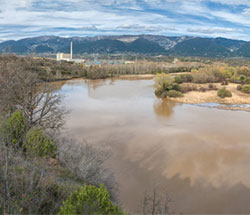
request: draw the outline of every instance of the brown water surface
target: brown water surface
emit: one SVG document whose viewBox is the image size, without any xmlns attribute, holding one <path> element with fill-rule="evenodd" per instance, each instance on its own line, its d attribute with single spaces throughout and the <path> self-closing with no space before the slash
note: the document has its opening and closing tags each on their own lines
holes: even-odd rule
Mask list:
<svg viewBox="0 0 250 215">
<path fill-rule="evenodd" d="M 163 101 L 158 99 L 154 95 L 153 80 L 73 80 L 64 82 L 59 92 L 65 95 L 65 103 L 71 111 L 67 119 L 66 128 L 66 135 L 96 143 L 107 143 L 112 150 L 113 154 L 108 165 L 114 169 L 120 188 L 120 198 L 125 208 L 131 211 L 137 211 L 145 191 L 151 189 L 154 184 L 161 184 L 161 191 L 165 191 L 172 196 L 177 211 L 192 214 L 206 214 L 210 213 L 225 214 L 250 214 L 250 112 L 223 110 L 192 105 L 178 104 L 167 100 Z"/>
</svg>

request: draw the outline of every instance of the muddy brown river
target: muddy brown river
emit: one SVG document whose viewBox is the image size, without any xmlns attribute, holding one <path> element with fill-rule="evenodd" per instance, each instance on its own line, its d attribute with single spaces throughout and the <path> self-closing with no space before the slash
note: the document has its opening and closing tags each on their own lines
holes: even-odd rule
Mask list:
<svg viewBox="0 0 250 215">
<path fill-rule="evenodd" d="M 160 187 L 158 192 L 168 193 L 173 200 L 173 207 L 175 211 L 187 214 L 250 214 L 250 112 L 224 110 L 185 104 L 178 104 L 170 101 L 157 99 L 154 94 L 153 80 L 72 80 L 62 83 L 58 87 L 61 94 L 65 95 L 65 103 L 70 112 L 66 122 L 65 135 L 80 139 L 84 139 L 90 143 L 105 144 L 112 150 L 112 156 L 108 162 L 110 167 L 114 170 L 119 187 L 119 194 L 121 202 L 126 209 L 134 213 L 140 211 L 140 204 L 146 191 L 150 191 L 154 187 Z"/>
</svg>

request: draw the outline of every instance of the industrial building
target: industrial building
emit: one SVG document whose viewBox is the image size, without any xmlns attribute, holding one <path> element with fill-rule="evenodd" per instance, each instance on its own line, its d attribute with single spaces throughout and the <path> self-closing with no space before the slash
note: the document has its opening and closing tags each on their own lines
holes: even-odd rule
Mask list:
<svg viewBox="0 0 250 215">
<path fill-rule="evenodd" d="M 57 53 L 56 57 L 57 61 L 66 61 L 78 63 L 83 63 L 86 61 L 83 59 L 73 59 L 73 44 L 71 41 L 70 46 L 70 54 L 66 53 Z"/>
</svg>

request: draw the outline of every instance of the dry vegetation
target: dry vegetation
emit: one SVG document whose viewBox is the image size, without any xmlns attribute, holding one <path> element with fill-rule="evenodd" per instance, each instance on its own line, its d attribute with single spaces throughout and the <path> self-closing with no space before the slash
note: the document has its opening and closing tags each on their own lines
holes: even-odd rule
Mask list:
<svg viewBox="0 0 250 215">
<path fill-rule="evenodd" d="M 58 62 L 54 60 L 43 58 L 20 57 L 13 55 L 7 55 L 1 56 L 0 54 L 0 65 L 4 65 L 8 62 L 8 66 L 16 68 L 34 73 L 38 76 L 40 80 L 45 81 L 68 80 L 66 79 L 76 78 L 83 77 L 81 78 L 97 79 L 110 78 L 131 75 L 144 75 L 162 73 L 173 73 L 190 72 L 194 68 L 199 68 L 205 64 L 196 62 L 175 62 L 171 63 L 165 62 L 157 62 L 142 60 L 132 62 L 125 64 L 108 64 L 104 62 L 100 65 L 93 65 L 89 63 L 85 64 L 80 64 L 69 62 L 64 61 Z"/>
<path fill-rule="evenodd" d="M 213 103 L 236 104 L 250 104 L 250 68 L 247 66 L 230 66 L 226 64 L 222 63 L 214 63 L 213 65 L 202 67 L 199 69 L 194 69 L 189 73 L 171 76 L 166 74 L 157 75 L 155 79 L 156 91 L 155 90 L 156 95 L 165 98 L 168 90 L 175 85 L 176 90 L 184 94 L 184 96 L 176 96 L 172 99 L 179 102 L 188 103 Z"/>
</svg>

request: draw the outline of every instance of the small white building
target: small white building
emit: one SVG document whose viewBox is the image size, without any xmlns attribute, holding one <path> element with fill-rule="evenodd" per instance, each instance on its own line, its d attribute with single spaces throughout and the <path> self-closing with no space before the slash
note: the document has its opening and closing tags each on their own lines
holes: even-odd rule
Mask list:
<svg viewBox="0 0 250 215">
<path fill-rule="evenodd" d="M 135 64 L 135 61 L 125 61 L 124 64 Z"/>
</svg>

